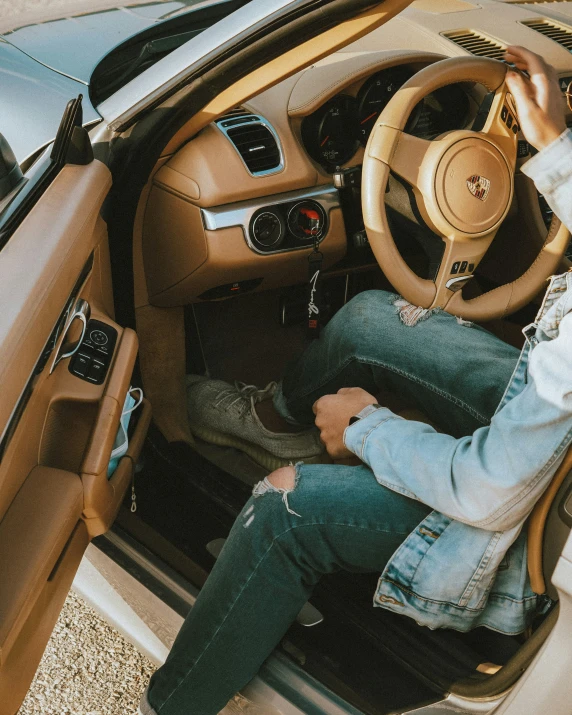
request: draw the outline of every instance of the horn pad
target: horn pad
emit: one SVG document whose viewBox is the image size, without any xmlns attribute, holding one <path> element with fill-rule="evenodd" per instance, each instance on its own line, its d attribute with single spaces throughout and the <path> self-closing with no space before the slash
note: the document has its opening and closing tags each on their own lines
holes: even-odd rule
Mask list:
<svg viewBox="0 0 572 715">
<path fill-rule="evenodd" d="M 438 163 L 435 179 L 435 196 L 438 207 L 442 215 L 453 228 L 465 234 L 480 234 L 493 228 L 505 216 L 512 193 L 512 176 L 506 161 L 501 152 L 491 143 L 478 137 L 470 137 L 459 140 L 446 150 Z"/>
</svg>

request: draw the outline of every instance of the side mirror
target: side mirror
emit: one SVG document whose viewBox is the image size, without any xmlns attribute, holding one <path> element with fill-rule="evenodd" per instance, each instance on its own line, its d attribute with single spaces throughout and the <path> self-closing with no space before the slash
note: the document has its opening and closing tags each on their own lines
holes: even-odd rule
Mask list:
<svg viewBox="0 0 572 715">
<path fill-rule="evenodd" d="M 0 134 L 0 201 L 7 197 L 13 190 L 23 179 L 23 175 L 15 156 L 10 146 L 2 134 Z"/>
</svg>

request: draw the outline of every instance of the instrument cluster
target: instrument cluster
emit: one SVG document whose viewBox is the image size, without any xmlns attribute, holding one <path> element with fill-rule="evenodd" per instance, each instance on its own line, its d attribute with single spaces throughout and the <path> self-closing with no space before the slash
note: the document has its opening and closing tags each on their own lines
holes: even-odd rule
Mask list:
<svg viewBox="0 0 572 715">
<path fill-rule="evenodd" d="M 301 130 L 304 147 L 312 158 L 329 171 L 348 163 L 361 146 L 365 146 L 377 119 L 387 104 L 404 83 L 415 73 L 408 66 L 397 66 L 374 74 L 363 84 L 355 97 L 345 93 L 338 94 L 328 101 L 312 114 L 304 118 Z M 449 85 L 430 94 L 414 109 L 405 128 L 406 132 L 425 139 L 432 139 L 444 132 L 465 127 L 471 106 L 466 92 L 458 85 Z"/>
</svg>

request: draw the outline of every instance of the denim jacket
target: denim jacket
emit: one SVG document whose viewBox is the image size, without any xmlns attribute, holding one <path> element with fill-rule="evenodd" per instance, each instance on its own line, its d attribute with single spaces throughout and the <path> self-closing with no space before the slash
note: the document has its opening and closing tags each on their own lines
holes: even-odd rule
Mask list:
<svg viewBox="0 0 572 715">
<path fill-rule="evenodd" d="M 434 509 L 396 551 L 380 576 L 373 604 L 408 616 L 430 628 L 453 628 L 464 632 L 481 625 L 508 634 L 523 632 L 539 605 L 528 580 L 525 520 L 553 477 L 572 440 L 572 314 L 572 272 L 552 278 L 535 323 L 525 330 L 526 342 L 510 382 L 490 425 L 477 430 L 473 435 L 459 439 L 437 432 L 428 424 L 404 420 L 385 408 L 378 409 L 346 429 L 345 445 L 372 469 L 380 484 L 422 502 Z M 572 228 L 572 133 L 568 130 L 522 167 L 566 225 Z"/>
</svg>

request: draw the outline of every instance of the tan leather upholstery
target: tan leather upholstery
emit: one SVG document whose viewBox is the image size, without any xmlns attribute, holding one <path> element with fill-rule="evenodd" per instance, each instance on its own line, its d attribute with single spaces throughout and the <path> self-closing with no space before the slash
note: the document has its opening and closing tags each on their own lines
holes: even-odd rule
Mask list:
<svg viewBox="0 0 572 715">
<path fill-rule="evenodd" d="M 301 74 L 291 92 L 288 103 L 288 114 L 292 117 L 309 115 L 340 91 L 346 92 L 349 85 L 382 70 L 405 64 L 417 65 L 419 69 L 423 65 L 444 59 L 444 55 L 410 49 L 404 49 L 399 51 L 383 49 L 369 52 L 350 52 L 336 53 L 316 64 Z"/>
<path fill-rule="evenodd" d="M 572 449 L 569 449 L 564 459 L 548 487 L 533 509 L 528 522 L 528 569 L 532 590 L 538 594 L 544 594 L 546 590 L 546 584 L 544 576 L 543 559 L 543 551 L 546 521 L 555 498 L 564 480 L 572 468 Z"/>
<path fill-rule="evenodd" d="M 175 150 L 226 111 L 247 101 L 252 97 L 288 78 L 297 72 L 352 42 L 358 40 L 385 23 L 404 9 L 411 0 L 385 0 L 350 20 L 343 21 L 319 35 L 285 52 L 280 56 L 255 69 L 249 74 L 218 94 L 207 105 L 194 115 L 172 139 L 164 150 L 164 155 L 172 154 Z"/>
<path fill-rule="evenodd" d="M 203 229 L 198 207 L 185 203 L 184 214 L 174 212 L 170 215 L 164 208 L 171 205 L 172 196 L 158 189 L 153 189 L 161 193 L 166 203 L 158 200 L 149 207 L 147 217 L 152 209 L 159 212 L 157 218 L 153 218 L 149 225 L 155 226 L 162 222 L 163 228 L 151 232 L 146 224 L 143 239 L 146 272 L 148 280 L 149 301 L 152 305 L 164 307 L 180 306 L 193 302 L 204 292 L 217 286 L 239 281 L 261 278 L 262 282 L 258 290 L 264 290 L 283 285 L 291 285 L 307 280 L 309 249 L 265 255 L 254 252 L 247 244 L 242 228 L 237 227 L 208 231 Z M 326 270 L 346 255 L 347 247 L 345 228 L 341 210 L 337 207 L 330 212 L 328 233 L 319 246 L 323 256 L 323 266 Z M 206 246 L 207 259 L 201 262 L 196 256 L 202 256 Z M 161 264 L 158 268 L 154 267 L 153 260 Z M 180 217 L 187 216 L 187 222 Z M 195 218 L 189 221 L 194 212 Z"/>
<path fill-rule="evenodd" d="M 151 297 L 155 296 L 184 280 L 202 266 L 208 258 L 208 246 L 200 210 L 186 199 L 175 195 L 156 185 L 151 191 L 147 205 L 143 239 L 143 255 L 148 292 Z M 164 166 L 159 173 L 169 167 Z"/>
<path fill-rule="evenodd" d="M 95 161 L 87 167 L 69 166 L 60 173 L 44 197 L 46 209 L 32 212 L 19 228 L 2 252 L 0 263 L 0 335 L 0 382 L 3 394 L 0 403 L 0 434 L 4 429 L 17 401 L 83 267 L 94 247 L 95 229 L 102 202 L 111 184 L 110 172 L 102 163 Z M 3 511 L 3 498 L 10 498 L 0 486 L 0 515 Z"/>
<path fill-rule="evenodd" d="M 114 323 L 107 228 L 99 213 L 112 181 L 108 169 L 96 160 L 87 166 L 65 166 L 0 253 L 0 299 L 4 303 L 0 316 L 0 435 L 7 430 L 0 468 L 0 714 L 14 715 L 23 699 L 89 539 L 109 527 L 128 485 L 136 455 L 125 458 L 111 480 L 107 480 L 106 469 L 137 352 L 136 335 Z M 69 359 L 64 360 L 51 372 L 54 351 L 44 369 L 33 375 L 35 367 L 74 290 L 74 302 L 81 297 L 91 305 L 91 317 L 116 326 L 119 342 L 105 383 L 99 386 L 79 379 L 68 371 Z M 146 432 L 149 419 L 142 419 L 139 429 Z M 62 330 L 55 349 L 65 339 Z M 140 431 L 134 448 L 143 442 Z M 77 280 L 84 274 L 83 285 Z"/>
<path fill-rule="evenodd" d="M 300 150 L 299 145 L 290 131 L 280 131 L 280 138 L 285 159 L 284 171 L 266 176 L 256 177 L 249 174 L 234 146 L 215 125 L 211 124 L 189 143 L 182 147 L 169 162 L 160 168 L 154 176 L 154 184 L 203 207 L 208 207 L 314 186 L 318 180 L 318 173 L 305 153 Z"/>
<path fill-rule="evenodd" d="M 82 507 L 82 486 L 78 475 L 43 467 L 36 467 L 28 477 L 0 524 L 0 570 L 3 586 L 0 590 L 0 667 L 4 664 L 24 622 L 32 609 L 35 597 L 49 575 L 80 518 Z"/>
<path fill-rule="evenodd" d="M 137 331 L 141 341 L 140 360 L 139 364 L 145 391 L 153 405 L 154 422 L 168 441 L 180 441 L 192 444 L 193 440 L 188 423 L 186 395 L 186 353 L 184 311 L 182 307 L 162 308 L 148 305 L 136 309 Z"/>
<path fill-rule="evenodd" d="M 44 581 L 27 618 L 20 631 L 17 639 L 13 645 L 8 656 L 0 668 L 0 686 L 2 715 L 12 715 L 16 714 L 34 676 L 37 667 L 70 588 L 79 563 L 89 542 L 87 531 L 83 522 L 79 522 L 51 573 L 49 579 Z"/>
<path fill-rule="evenodd" d="M 84 503 L 83 514 L 89 532 L 92 537 L 105 532 L 112 524 L 124 494 L 127 483 L 107 479 L 107 468 L 121 416 L 126 395 L 130 382 L 137 354 L 138 342 L 135 332 L 130 329 L 125 329 L 116 352 L 104 393 L 99 403 L 97 415 L 92 427 L 80 471 L 84 492 Z"/>
</svg>

